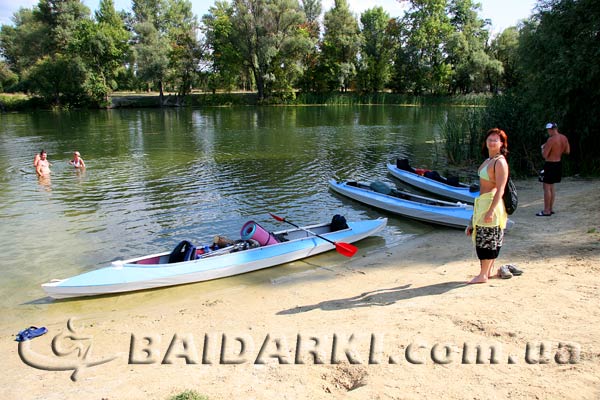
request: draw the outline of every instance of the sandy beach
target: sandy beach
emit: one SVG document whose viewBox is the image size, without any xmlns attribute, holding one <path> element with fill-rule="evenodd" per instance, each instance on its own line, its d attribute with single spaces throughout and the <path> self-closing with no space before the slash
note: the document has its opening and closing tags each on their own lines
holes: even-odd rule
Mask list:
<svg viewBox="0 0 600 400">
<path fill-rule="evenodd" d="M 421 398 L 472 399 L 600 399 L 600 208 L 600 181 L 569 177 L 557 186 L 556 215 L 536 218 L 535 213 L 543 208 L 542 185 L 533 179 L 517 181 L 520 205 L 513 217 L 515 228 L 507 234 L 497 265 L 515 263 L 525 274 L 508 279 L 492 279 L 486 284 L 466 285 L 480 269 L 471 241 L 459 230 L 439 229 L 391 248 L 382 248 L 347 259 L 333 252 L 297 274 L 262 284 L 229 284 L 221 279 L 218 289 L 207 293 L 196 289 L 198 285 L 186 285 L 180 298 L 160 302 L 152 291 L 135 296 L 136 305 L 115 295 L 108 300 L 77 301 L 67 315 L 41 305 L 34 321 L 43 321 L 49 333 L 18 346 L 13 335 L 24 326 L 12 324 L 0 328 L 0 347 L 6 370 L 0 377 L 5 399 L 165 399 L 189 389 L 213 399 L 416 399 Z"/>
</svg>

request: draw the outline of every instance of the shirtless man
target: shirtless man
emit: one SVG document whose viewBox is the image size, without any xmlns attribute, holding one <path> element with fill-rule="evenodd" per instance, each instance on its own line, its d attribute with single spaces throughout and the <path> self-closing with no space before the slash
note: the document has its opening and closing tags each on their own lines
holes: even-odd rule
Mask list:
<svg viewBox="0 0 600 400">
<path fill-rule="evenodd" d="M 554 214 L 553 209 L 555 198 L 555 189 L 554 184 L 561 181 L 562 171 L 561 159 L 562 155 L 570 153 L 570 146 L 567 137 L 559 132 L 556 123 L 547 123 L 546 127 L 549 137 L 545 144 L 542 147 L 542 155 L 545 161 L 543 178 L 544 202 L 544 210 L 537 213 L 536 216 L 550 216 Z"/>
<path fill-rule="evenodd" d="M 39 177 L 49 176 L 50 172 L 50 164 L 48 160 L 47 159 L 47 154 L 43 149 L 40 154 L 40 158 L 37 163 L 36 168 L 36 172 Z"/>
</svg>

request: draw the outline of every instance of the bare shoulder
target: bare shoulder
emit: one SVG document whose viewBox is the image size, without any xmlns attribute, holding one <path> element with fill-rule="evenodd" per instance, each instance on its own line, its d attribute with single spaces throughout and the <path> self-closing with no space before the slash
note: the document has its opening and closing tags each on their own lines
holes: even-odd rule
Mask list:
<svg viewBox="0 0 600 400">
<path fill-rule="evenodd" d="M 504 170 L 507 170 L 508 168 L 508 164 L 507 160 L 505 156 L 500 156 L 496 161 L 495 166 L 496 166 Z"/>
</svg>

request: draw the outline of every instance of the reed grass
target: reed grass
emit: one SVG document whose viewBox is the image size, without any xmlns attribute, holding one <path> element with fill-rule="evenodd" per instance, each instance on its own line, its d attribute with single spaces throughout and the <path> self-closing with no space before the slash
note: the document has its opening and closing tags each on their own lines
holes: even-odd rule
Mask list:
<svg viewBox="0 0 600 400">
<path fill-rule="evenodd" d="M 483 126 L 485 115 L 485 109 L 481 108 L 468 108 L 463 112 L 440 123 L 440 139 L 441 143 L 436 143 L 436 151 L 443 151 L 447 159 L 451 164 L 458 165 L 462 165 L 473 162 L 481 157 L 480 141 L 483 133 L 487 129 Z"/>
<path fill-rule="evenodd" d="M 489 96 L 484 94 L 478 95 L 445 96 L 433 95 L 416 96 L 407 94 L 387 93 L 387 92 L 363 94 L 355 92 L 340 93 L 338 92 L 330 93 L 299 93 L 296 97 L 295 104 L 313 104 L 336 105 L 363 105 L 367 104 L 380 105 L 413 105 L 417 106 L 432 105 L 459 105 L 482 106 L 486 104 Z"/>
<path fill-rule="evenodd" d="M 253 106 L 266 105 L 337 105 L 341 106 L 362 105 L 393 105 L 426 106 L 446 105 L 461 106 L 484 106 L 489 98 L 487 94 L 453 95 L 428 95 L 416 96 L 408 94 L 403 94 L 383 92 L 377 93 L 340 92 L 318 93 L 307 93 L 299 92 L 294 95 L 274 95 L 259 102 L 257 94 L 253 92 L 222 92 L 210 93 L 193 93 L 185 97 L 185 105 L 193 107 Z M 158 93 L 146 93 L 116 92 L 111 95 L 110 104 L 102 104 L 101 107 L 126 108 L 136 108 L 159 107 Z M 43 100 L 25 95 L 0 94 L 0 106 L 6 111 L 27 111 L 33 109 L 48 109 L 49 105 L 43 104 Z"/>
<path fill-rule="evenodd" d="M 43 108 L 43 102 L 41 98 L 29 96 L 24 94 L 0 94 L 0 111 L 26 111 L 33 110 L 39 108 Z"/>
</svg>

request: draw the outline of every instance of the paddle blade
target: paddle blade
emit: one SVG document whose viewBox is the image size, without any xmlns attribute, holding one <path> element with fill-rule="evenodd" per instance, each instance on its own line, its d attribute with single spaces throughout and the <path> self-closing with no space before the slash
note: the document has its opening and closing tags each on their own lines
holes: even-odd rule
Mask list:
<svg viewBox="0 0 600 400">
<path fill-rule="evenodd" d="M 272 214 L 274 213 L 269 213 L 272 217 L 278 221 L 282 222 L 286 220 L 285 219 L 276 215 Z"/>
<path fill-rule="evenodd" d="M 347 243 L 341 242 L 337 242 L 335 243 L 336 251 L 339 253 L 347 257 L 351 257 L 358 251 L 357 247 Z"/>
</svg>

